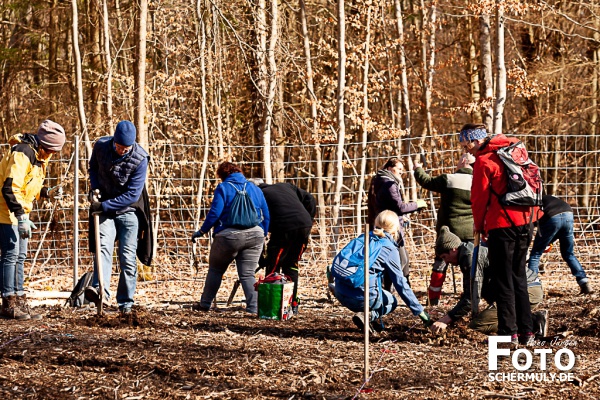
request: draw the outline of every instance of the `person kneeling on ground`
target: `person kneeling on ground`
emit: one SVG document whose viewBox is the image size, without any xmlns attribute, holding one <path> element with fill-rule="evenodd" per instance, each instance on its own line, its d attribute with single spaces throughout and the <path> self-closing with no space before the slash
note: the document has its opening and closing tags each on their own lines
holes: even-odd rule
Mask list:
<svg viewBox="0 0 600 400">
<path fill-rule="evenodd" d="M 488 335 L 497 333 L 498 327 L 498 316 L 496 306 L 493 299 L 493 292 L 490 281 L 488 251 L 487 247 L 479 246 L 475 279 L 473 286 L 474 292 L 471 296 L 471 278 L 470 274 L 474 248 L 473 243 L 461 242 L 459 237 L 450 232 L 447 226 L 443 226 L 436 242 L 436 254 L 448 264 L 458 265 L 463 275 L 463 292 L 458 303 L 450 311 L 431 326 L 431 331 L 435 334 L 441 333 L 449 325 L 465 316 L 471 311 L 472 303 L 477 303 L 473 306 L 479 308 L 479 299 L 485 299 L 489 306 L 473 318 L 468 327 Z M 537 272 L 527 269 L 527 278 L 529 299 L 532 309 L 543 301 L 543 290 Z M 533 313 L 534 332 L 537 337 L 543 337 L 547 336 L 548 313 L 545 309 Z"/>
<path fill-rule="evenodd" d="M 400 296 L 415 316 L 419 316 L 427 328 L 432 322 L 429 316 L 424 310 L 423 306 L 419 303 L 402 272 L 400 257 L 396 242 L 400 234 L 400 225 L 398 216 L 394 211 L 386 210 L 376 216 L 373 230 L 370 234 L 370 240 L 376 241 L 381 239 L 382 243 L 381 249 L 374 260 L 369 263 L 369 299 L 370 315 L 368 319 L 369 323 L 379 319 L 379 324 L 373 327 L 384 329 L 380 318 L 394 311 L 398 304 L 397 299 L 388 291 L 382 288 L 383 275 L 387 274 Z M 345 281 L 334 276 L 334 293 L 339 302 L 352 311 L 356 312 L 351 321 L 360 329 L 364 329 L 365 317 L 363 312 L 364 306 L 364 286 L 356 287 L 352 286 Z M 372 252 L 373 247 L 369 246 Z"/>
</svg>

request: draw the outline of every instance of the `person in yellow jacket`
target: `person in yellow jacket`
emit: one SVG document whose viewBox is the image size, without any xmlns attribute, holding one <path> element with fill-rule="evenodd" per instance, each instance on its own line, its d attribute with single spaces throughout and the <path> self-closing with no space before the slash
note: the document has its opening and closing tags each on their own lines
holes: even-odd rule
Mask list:
<svg viewBox="0 0 600 400">
<path fill-rule="evenodd" d="M 65 132 L 62 126 L 50 120 L 45 120 L 40 126 L 36 134 L 18 134 L 9 139 L 10 148 L 0 163 L 0 182 L 1 186 L 0 207 L 0 279 L 2 302 L 0 317 L 10 319 L 42 319 L 41 315 L 31 313 L 24 290 L 24 261 L 26 257 L 28 239 L 31 238 L 32 232 L 36 227 L 29 219 L 34 200 L 40 197 L 55 198 L 62 196 L 62 187 L 47 188 L 43 186 L 48 163 L 53 153 L 60 152 L 65 142 Z"/>
</svg>

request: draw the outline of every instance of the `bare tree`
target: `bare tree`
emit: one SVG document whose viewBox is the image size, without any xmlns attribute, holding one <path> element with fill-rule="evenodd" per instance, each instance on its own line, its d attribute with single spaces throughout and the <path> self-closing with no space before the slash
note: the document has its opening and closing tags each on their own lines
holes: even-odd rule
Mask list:
<svg viewBox="0 0 600 400">
<path fill-rule="evenodd" d="M 277 65 L 275 57 L 275 52 L 278 39 L 278 0 L 271 0 L 271 28 L 270 32 L 269 45 L 267 49 L 267 61 L 268 65 L 267 72 L 267 92 L 264 109 L 262 128 L 264 175 L 265 182 L 271 184 L 273 181 L 273 176 L 271 164 L 271 143 L 274 103 L 276 94 L 277 82 Z"/>
<path fill-rule="evenodd" d="M 481 62 L 483 82 L 483 90 L 485 105 L 482 122 L 486 127 L 488 132 L 493 132 L 493 119 L 492 100 L 494 95 L 493 92 L 493 72 L 492 63 L 491 40 L 491 31 L 490 18 L 489 14 L 483 14 L 480 18 L 480 30 L 481 56 L 482 60 Z"/>
<path fill-rule="evenodd" d="M 85 112 L 83 92 L 81 58 L 78 39 L 79 35 L 78 20 L 78 9 L 76 0 L 72 0 L 72 30 L 74 59 L 76 74 L 77 102 L 78 106 L 78 113 L 81 131 L 83 134 L 84 142 L 86 149 L 86 160 L 91 157 L 92 148 L 87 128 L 87 124 Z"/>
<path fill-rule="evenodd" d="M 344 109 L 346 69 L 346 60 L 345 37 L 346 33 L 345 22 L 345 4 L 344 0 L 338 0 L 337 5 L 338 29 L 338 82 L 336 108 L 337 112 L 338 138 L 336 153 L 336 177 L 332 211 L 332 228 L 333 238 L 332 245 L 337 248 L 339 233 L 339 218 L 341 202 L 341 192 L 343 184 L 343 165 L 345 134 L 345 114 Z"/>
<path fill-rule="evenodd" d="M 106 82 L 106 107 L 108 123 L 108 130 L 112 132 L 113 107 L 112 96 L 112 62 L 110 48 L 110 35 L 109 16 L 107 4 L 107 0 L 103 0 L 103 19 L 104 41 L 104 50 L 107 73 Z"/>
<path fill-rule="evenodd" d="M 504 25 L 505 21 L 504 14 L 504 0 L 497 0 L 497 23 L 496 30 L 497 34 L 496 53 L 496 98 L 494 110 L 494 114 L 493 133 L 502 133 L 504 107 L 506 100 L 506 69 L 505 64 Z"/>
<path fill-rule="evenodd" d="M 137 127 L 138 141 L 142 147 L 148 149 L 148 141 L 146 119 L 146 99 L 145 95 L 146 83 L 146 48 L 147 28 L 148 0 L 139 0 L 139 9 L 137 39 L 137 52 L 135 82 L 136 99 L 135 114 L 135 122 Z"/>
</svg>

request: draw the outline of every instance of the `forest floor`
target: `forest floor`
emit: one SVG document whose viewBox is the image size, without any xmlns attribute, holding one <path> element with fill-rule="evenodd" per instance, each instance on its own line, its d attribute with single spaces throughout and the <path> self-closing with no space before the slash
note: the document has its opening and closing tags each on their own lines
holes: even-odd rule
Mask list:
<svg viewBox="0 0 600 400">
<path fill-rule="evenodd" d="M 486 336 L 467 329 L 465 322 L 460 322 L 441 336 L 433 336 L 403 304 L 385 319 L 386 331 L 370 336 L 370 380 L 362 392 L 364 368 L 364 338 L 351 321 L 352 313 L 328 299 L 323 285 L 309 283 L 303 286 L 300 314 L 288 321 L 261 320 L 243 311 L 240 289 L 233 306 L 218 303 L 218 311 L 196 312 L 188 308 L 199 296 L 201 281 L 139 284 L 138 303 L 131 316 L 123 317 L 112 307 L 100 318 L 94 308 L 71 309 L 55 305 L 39 305 L 34 309 L 45 314 L 44 320 L 18 322 L 0 319 L 0 399 L 206 399 L 352 399 L 388 399 L 493 398 L 600 399 L 599 295 L 580 296 L 573 278 L 563 288 L 547 288 L 543 307 L 550 311 L 550 334 L 544 343 L 538 343 L 535 348 L 549 348 L 548 369 L 540 372 L 540 357 L 534 353 L 530 372 L 547 373 L 547 381 L 490 381 Z M 560 381 L 553 355 L 562 348 L 569 348 L 576 357 L 570 381 Z M 437 319 L 457 301 L 451 291 L 443 297 L 442 305 L 429 311 Z M 509 358 L 500 358 L 498 373 L 517 373 Z M 219 295 L 225 299 L 231 280 L 227 280 Z M 424 291 L 416 290 L 417 297 L 425 299 Z M 563 355 L 562 365 L 569 360 Z M 549 373 L 557 374 L 553 381 Z"/>
</svg>

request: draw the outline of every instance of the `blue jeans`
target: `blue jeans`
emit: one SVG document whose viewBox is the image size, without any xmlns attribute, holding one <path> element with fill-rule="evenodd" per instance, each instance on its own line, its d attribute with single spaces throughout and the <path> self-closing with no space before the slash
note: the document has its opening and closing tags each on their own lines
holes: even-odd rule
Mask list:
<svg viewBox="0 0 600 400">
<path fill-rule="evenodd" d="M 539 265 L 540 259 L 546 247 L 555 241 L 559 239 L 561 256 L 571 270 L 572 275 L 576 277 L 577 283 L 581 285 L 588 282 L 587 276 L 580 263 L 574 254 L 574 236 L 573 232 L 574 220 L 572 212 L 563 212 L 552 217 L 543 224 L 538 227 L 538 231 L 535 237 L 529 260 L 529 268 L 535 272 L 539 272 Z"/>
<path fill-rule="evenodd" d="M 264 246 L 264 231 L 259 226 L 244 230 L 228 228 L 216 234 L 210 251 L 209 262 L 209 268 L 203 292 L 201 296 L 200 305 L 206 308 L 210 307 L 221 285 L 223 276 L 231 263 L 235 260 L 239 279 L 246 298 L 246 311 L 250 313 L 257 313 L 257 293 L 254 287 L 255 281 L 255 271 Z"/>
<path fill-rule="evenodd" d="M 383 289 L 381 291 L 381 296 L 378 292 L 377 297 L 369 296 L 370 321 L 373 321 L 381 317 L 390 313 L 396 309 L 398 305 L 398 301 L 392 293 Z M 354 312 L 362 312 L 364 309 L 364 298 L 358 298 L 351 296 L 346 296 L 343 291 L 336 291 L 335 296 L 340 302 L 344 306 Z"/>
<path fill-rule="evenodd" d="M 26 257 L 28 240 L 20 238 L 17 225 L 0 224 L 0 275 L 1 293 L 2 297 L 16 295 L 20 296 L 24 294 L 24 262 Z"/>
<path fill-rule="evenodd" d="M 118 252 L 120 271 L 116 300 L 120 309 L 131 307 L 134 303 L 134 297 L 137 281 L 137 258 L 136 253 L 137 249 L 138 223 L 138 219 L 134 211 L 115 216 L 110 216 L 100 215 L 100 230 L 101 257 L 103 276 L 103 284 L 105 292 L 105 298 L 110 298 L 110 292 L 109 288 L 112 269 L 112 263 L 115 241 L 119 241 Z M 98 288 L 97 266 L 94 262 L 94 274 L 92 286 Z"/>
</svg>

